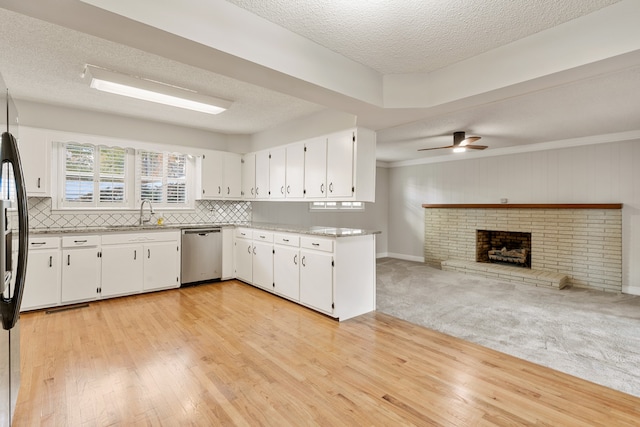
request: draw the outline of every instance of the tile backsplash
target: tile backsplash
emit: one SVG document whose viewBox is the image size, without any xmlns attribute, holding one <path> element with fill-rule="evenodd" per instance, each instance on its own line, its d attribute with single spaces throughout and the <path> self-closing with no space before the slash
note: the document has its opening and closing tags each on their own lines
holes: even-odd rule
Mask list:
<svg viewBox="0 0 640 427">
<path fill-rule="evenodd" d="M 64 211 L 52 212 L 52 198 L 28 197 L 29 227 L 33 229 L 60 228 L 105 227 L 113 226 L 132 225 L 139 224 L 139 211 L 125 212 L 98 211 L 94 213 L 85 211 L 79 212 Z M 221 223 L 242 223 L 251 221 L 251 202 L 241 201 L 199 200 L 195 202 L 195 210 L 183 211 L 156 211 L 150 222 L 155 223 L 159 217 L 163 217 L 166 224 Z M 145 217 L 148 217 L 148 207 L 145 207 Z"/>
</svg>

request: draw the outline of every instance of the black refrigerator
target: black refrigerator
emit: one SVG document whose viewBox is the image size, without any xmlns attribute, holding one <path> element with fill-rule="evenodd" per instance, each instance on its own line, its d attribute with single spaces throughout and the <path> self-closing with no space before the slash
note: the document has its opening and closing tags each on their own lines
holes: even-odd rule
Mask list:
<svg viewBox="0 0 640 427">
<path fill-rule="evenodd" d="M 20 343 L 19 320 L 20 306 L 23 294 L 28 252 L 28 225 L 27 198 L 17 144 L 14 135 L 18 136 L 18 124 L 17 111 L 4 82 L 0 74 L 0 129 L 2 136 L 0 151 L 1 168 L 0 181 L 0 228 L 2 232 L 0 242 L 0 318 L 2 326 L 0 330 L 0 427 L 11 426 L 20 384 Z"/>
</svg>

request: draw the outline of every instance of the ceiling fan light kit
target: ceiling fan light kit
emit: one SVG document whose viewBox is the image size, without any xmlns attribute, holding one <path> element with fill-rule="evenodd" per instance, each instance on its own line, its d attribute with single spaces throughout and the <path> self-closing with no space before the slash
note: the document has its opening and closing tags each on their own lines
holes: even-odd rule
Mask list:
<svg viewBox="0 0 640 427">
<path fill-rule="evenodd" d="M 86 64 L 83 74 L 83 78 L 90 77 L 90 88 L 110 93 L 195 111 L 211 114 L 218 114 L 229 108 L 233 102 L 205 95 L 191 90 L 155 81 L 123 74 L 92 65 Z"/>
<path fill-rule="evenodd" d="M 452 148 L 453 153 L 462 153 L 467 151 L 467 149 L 482 150 L 488 148 L 488 146 L 480 145 L 472 145 L 477 141 L 481 139 L 481 137 L 477 136 L 466 137 L 465 132 L 463 131 L 457 131 L 453 133 L 453 145 L 449 146 L 429 148 L 420 149 L 417 151 L 425 151 L 441 149 L 447 149 Z"/>
</svg>

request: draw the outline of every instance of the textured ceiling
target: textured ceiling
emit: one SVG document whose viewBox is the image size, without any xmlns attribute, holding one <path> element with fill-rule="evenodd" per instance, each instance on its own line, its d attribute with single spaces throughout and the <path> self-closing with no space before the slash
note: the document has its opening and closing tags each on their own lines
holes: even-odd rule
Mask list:
<svg viewBox="0 0 640 427">
<path fill-rule="evenodd" d="M 273 91 L 152 54 L 2 9 L 0 9 L 0 43 L 2 50 L 0 57 L 0 70 L 14 98 L 108 112 L 227 133 L 251 134 L 320 110 L 324 107 Z M 88 83 L 80 76 L 87 63 L 210 94 L 217 97 L 234 101 L 232 107 L 222 114 L 215 116 L 178 109 L 89 90 Z"/>
<path fill-rule="evenodd" d="M 282 38 L 259 44 L 266 58 L 279 57 L 281 64 L 267 66 L 214 46 L 205 46 L 164 29 L 100 9 L 79 0 L 0 0 L 0 71 L 15 98 L 177 124 L 222 133 L 252 135 L 327 109 L 354 116 L 357 123 L 378 131 L 377 159 L 390 162 L 443 155 L 442 151 L 416 152 L 420 148 L 450 145 L 453 130 L 482 136 L 482 144 L 494 149 L 613 133 L 640 131 L 640 38 L 633 20 L 621 27 L 620 19 L 639 11 L 638 0 L 496 0 L 486 1 L 450 0 L 376 0 L 362 1 L 326 0 L 217 0 L 183 0 L 179 2 L 154 3 L 158 8 L 224 6 L 253 18 L 256 28 L 249 27 L 250 19 L 241 20 L 243 27 L 229 17 L 228 28 L 240 28 L 239 41 L 243 48 L 254 46 L 251 37 L 262 35 L 257 28 L 279 25 L 293 33 L 271 31 Z M 520 43 L 515 55 L 529 68 L 541 74 L 485 90 L 424 107 L 402 108 L 383 108 L 321 83 L 342 75 L 322 60 L 333 58 L 323 52 L 311 63 L 317 82 L 288 73 L 287 67 L 296 65 L 300 50 L 286 51 L 287 47 L 310 46 L 294 38 L 295 33 L 375 71 L 371 73 L 383 80 L 381 75 L 431 72 L 445 77 L 445 95 L 457 93 L 461 78 L 449 78 L 448 71 L 488 54 L 486 64 L 492 65 L 500 49 Z M 235 101 L 231 109 L 215 117 L 92 91 L 80 76 L 85 62 L 188 88 Z M 565 51 L 552 52 L 556 34 L 534 60 L 527 55 L 538 47 L 530 34 L 545 35 L 564 22 L 564 33 L 585 57 L 594 51 L 603 53 L 601 58 L 585 64 L 564 65 Z M 585 36 L 601 30 L 605 36 L 581 44 L 581 37 L 570 37 L 576 26 L 565 27 L 596 15 Z M 465 75 L 479 86 L 506 77 L 479 73 Z M 408 93 L 420 100 L 430 95 L 409 85 Z M 132 5 L 125 0 L 104 1 L 106 5 Z M 635 37 L 613 37 L 618 28 Z M 165 12 L 179 23 L 178 10 Z"/>
<path fill-rule="evenodd" d="M 383 74 L 428 72 L 479 54 L 587 14 L 620 0 L 486 0 L 482 1 L 456 0 L 407 0 L 399 1 L 379 0 L 357 1 L 335 0 L 226 0 L 329 49 L 370 67 Z"/>
</svg>

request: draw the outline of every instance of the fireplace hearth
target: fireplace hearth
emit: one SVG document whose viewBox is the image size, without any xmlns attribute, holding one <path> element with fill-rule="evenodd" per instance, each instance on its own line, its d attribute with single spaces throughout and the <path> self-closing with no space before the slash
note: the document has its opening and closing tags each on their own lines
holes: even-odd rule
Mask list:
<svg viewBox="0 0 640 427">
<path fill-rule="evenodd" d="M 530 268 L 531 264 L 531 233 L 494 230 L 476 230 L 476 261 L 478 262 L 507 264 L 521 267 Z"/>
</svg>

